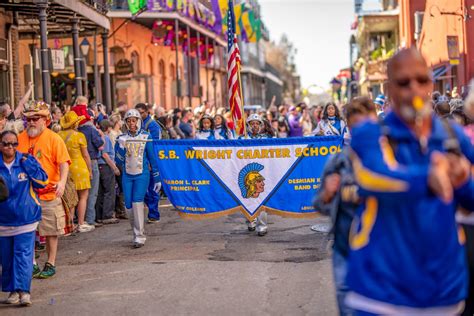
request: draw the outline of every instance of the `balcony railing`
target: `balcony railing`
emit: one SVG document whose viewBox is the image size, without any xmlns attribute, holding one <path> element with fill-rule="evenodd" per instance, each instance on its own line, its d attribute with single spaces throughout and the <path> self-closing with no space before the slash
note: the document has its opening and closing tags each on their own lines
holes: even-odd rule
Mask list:
<svg viewBox="0 0 474 316">
<path fill-rule="evenodd" d="M 127 0 L 113 0 L 108 2 L 110 3 L 109 6 L 110 10 L 127 10 L 129 9 L 128 2 Z"/>
<path fill-rule="evenodd" d="M 387 60 L 377 60 L 375 61 L 369 61 L 367 67 L 367 72 L 369 75 L 380 74 L 385 74 L 388 62 Z"/>
<path fill-rule="evenodd" d="M 89 6 L 93 8 L 97 11 L 102 14 L 106 14 L 110 6 L 110 1 L 106 0 L 80 0 L 84 3 Z M 127 2 L 127 0 L 124 0 L 124 2 Z M 128 5 L 127 3 L 127 7 L 128 9 Z"/>
</svg>

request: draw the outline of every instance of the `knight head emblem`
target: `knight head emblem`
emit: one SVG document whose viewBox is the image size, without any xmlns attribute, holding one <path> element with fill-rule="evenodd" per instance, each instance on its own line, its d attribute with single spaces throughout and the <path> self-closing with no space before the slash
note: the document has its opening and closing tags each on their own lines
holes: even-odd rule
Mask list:
<svg viewBox="0 0 474 316">
<path fill-rule="evenodd" d="M 258 198 L 260 194 L 264 192 L 265 187 L 264 178 L 260 173 L 264 168 L 264 166 L 258 163 L 250 163 L 240 170 L 238 178 L 238 183 L 241 191 L 242 197 L 247 199 L 252 198 Z"/>
</svg>

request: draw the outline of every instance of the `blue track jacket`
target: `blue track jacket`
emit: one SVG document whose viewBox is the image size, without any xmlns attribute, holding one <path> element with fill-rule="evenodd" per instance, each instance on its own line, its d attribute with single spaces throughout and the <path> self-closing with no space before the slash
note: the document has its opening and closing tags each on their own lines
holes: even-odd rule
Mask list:
<svg viewBox="0 0 474 316">
<path fill-rule="evenodd" d="M 428 141 L 426 152 L 421 150 L 420 143 L 402 121 L 392 112 L 385 117 L 383 127 L 369 121 L 353 130 L 353 138 L 351 144 L 353 151 L 352 159 L 355 177 L 360 187 L 358 193 L 366 199 L 353 222 L 350 239 L 351 252 L 349 262 L 348 284 L 351 290 L 358 294 L 377 301 L 399 306 L 421 308 L 453 305 L 465 299 L 467 293 L 468 277 L 464 247 L 465 235 L 455 220 L 456 207 L 461 206 L 470 211 L 474 211 L 474 183 L 472 175 L 467 183 L 455 191 L 453 203 L 445 204 L 430 192 L 427 182 L 430 156 L 433 151 L 445 152 L 443 143 L 448 137 L 447 129 L 438 118 L 433 117 L 432 133 Z M 452 124 L 452 129 L 459 141 L 462 152 L 470 161 L 474 163 L 474 149 L 460 127 Z M 382 128 L 386 128 L 393 145 L 381 142 Z"/>
<path fill-rule="evenodd" d="M 155 140 L 159 140 L 162 138 L 161 135 L 161 129 L 158 123 L 157 123 L 149 114 L 145 120 L 143 120 L 142 129 L 150 134 L 152 139 Z"/>
<path fill-rule="evenodd" d="M 27 156 L 26 160 L 22 161 L 23 154 L 17 152 L 14 162 L 11 168 L 11 173 L 5 165 L 1 154 L 0 157 L 0 176 L 5 179 L 9 190 L 9 198 L 0 204 L 0 226 L 21 226 L 31 224 L 41 220 L 41 209 L 38 197 L 34 190 L 36 188 L 44 188 L 48 183 L 48 176 L 34 157 L 30 155 Z"/>
</svg>

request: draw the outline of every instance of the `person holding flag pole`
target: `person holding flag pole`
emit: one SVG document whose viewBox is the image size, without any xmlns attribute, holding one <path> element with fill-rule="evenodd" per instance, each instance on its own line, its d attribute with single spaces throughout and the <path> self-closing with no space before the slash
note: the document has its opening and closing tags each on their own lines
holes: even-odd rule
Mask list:
<svg viewBox="0 0 474 316">
<path fill-rule="evenodd" d="M 228 87 L 229 103 L 237 135 L 241 138 L 249 139 L 246 126 L 243 107 L 243 94 L 241 82 L 240 69 L 241 62 L 240 53 L 238 46 L 237 36 L 235 30 L 235 18 L 233 1 L 229 0 L 228 5 L 227 21 L 228 57 Z M 267 234 L 267 213 L 263 210 L 256 219 L 247 222 L 249 231 L 257 231 L 258 236 L 263 236 Z M 249 172 L 250 175 L 253 172 Z"/>
</svg>

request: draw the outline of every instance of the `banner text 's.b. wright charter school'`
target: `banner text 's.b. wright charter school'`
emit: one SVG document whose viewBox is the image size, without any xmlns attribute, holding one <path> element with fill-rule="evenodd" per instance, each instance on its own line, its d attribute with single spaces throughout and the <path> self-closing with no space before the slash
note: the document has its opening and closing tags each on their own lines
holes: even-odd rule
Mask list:
<svg viewBox="0 0 474 316">
<path fill-rule="evenodd" d="M 241 211 L 249 220 L 254 219 L 262 210 L 283 216 L 304 217 L 316 215 L 316 211 L 312 205 L 313 198 L 320 186 L 323 168 L 328 158 L 341 150 L 342 137 L 306 137 L 302 138 L 216 141 L 202 140 L 164 140 L 153 142 L 156 151 L 163 187 L 171 203 L 179 210 L 181 215 L 189 218 L 217 217 Z"/>
</svg>

